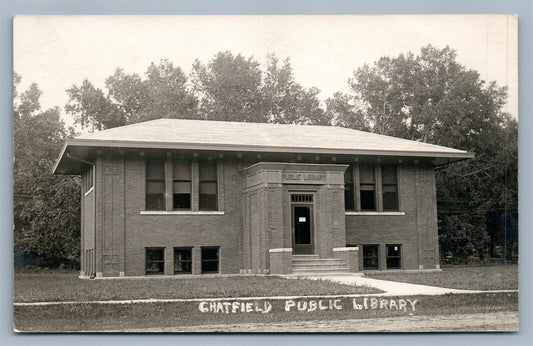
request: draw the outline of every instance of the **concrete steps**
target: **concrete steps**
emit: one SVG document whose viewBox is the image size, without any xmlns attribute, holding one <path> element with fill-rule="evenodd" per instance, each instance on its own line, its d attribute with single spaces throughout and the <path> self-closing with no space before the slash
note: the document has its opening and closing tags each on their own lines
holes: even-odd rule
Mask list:
<svg viewBox="0 0 533 346">
<path fill-rule="evenodd" d="M 335 273 L 347 273 L 348 269 L 347 265 L 343 261 L 339 259 L 329 258 L 322 259 L 317 255 L 293 255 L 292 264 L 292 270 L 294 274 L 312 274 Z"/>
</svg>

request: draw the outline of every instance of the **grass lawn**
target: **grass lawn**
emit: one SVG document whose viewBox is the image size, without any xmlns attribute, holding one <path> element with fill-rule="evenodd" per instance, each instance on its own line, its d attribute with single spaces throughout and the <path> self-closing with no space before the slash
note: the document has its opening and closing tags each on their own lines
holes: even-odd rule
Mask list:
<svg viewBox="0 0 533 346">
<path fill-rule="evenodd" d="M 354 309 L 353 298 L 343 298 L 337 302 L 343 309 L 331 309 L 308 311 L 299 311 L 295 306 L 287 312 L 286 308 L 287 300 L 267 300 L 271 305 L 271 309 L 268 313 L 256 312 L 218 313 L 202 312 L 198 302 L 190 302 L 98 305 L 93 303 L 81 304 L 45 306 L 15 306 L 14 313 L 15 328 L 20 331 L 34 332 L 97 331 L 114 331 L 127 329 L 140 331 L 144 328 L 159 328 L 179 326 L 198 326 L 197 332 L 203 331 L 201 325 L 220 324 L 260 323 L 267 326 L 271 323 L 279 323 L 295 321 L 330 321 L 373 318 L 418 316 L 439 316 L 459 314 L 480 314 L 505 311 L 518 312 L 518 293 L 482 293 L 480 294 L 454 294 L 435 296 L 387 297 L 378 299 L 389 301 L 402 299 L 416 301 L 416 310 L 409 308 L 403 311 L 390 307 L 370 309 Z M 363 298 L 356 298 L 358 304 L 362 305 Z"/>
<path fill-rule="evenodd" d="M 507 264 L 503 265 L 479 266 L 456 266 L 443 268 L 442 272 L 422 273 L 414 273 L 394 272 L 370 274 L 364 274 L 370 278 L 436 286 L 449 288 L 479 290 L 507 290 L 518 289 L 518 265 L 514 264 Z"/>
<path fill-rule="evenodd" d="M 292 309 L 286 310 L 288 299 L 257 299 L 252 303 L 261 306 L 271 304 L 267 314 L 257 310 L 228 312 L 202 312 L 201 302 L 159 302 L 124 304 L 98 304 L 81 302 L 93 300 L 158 298 L 227 298 L 225 305 L 236 301 L 232 297 L 259 296 L 278 296 L 364 294 L 377 293 L 378 289 L 345 285 L 327 281 L 245 276 L 185 278 L 151 278 L 92 280 L 79 280 L 75 274 L 56 274 L 14 274 L 14 302 L 60 301 L 80 301 L 74 304 L 19 306 L 14 306 L 14 324 L 17 331 L 38 332 L 139 330 L 146 328 L 159 328 L 181 326 L 197 326 L 200 332 L 202 325 L 219 324 L 257 323 L 264 324 L 297 321 L 324 321 L 424 315 L 432 316 L 462 314 L 475 314 L 518 310 L 518 293 L 451 294 L 438 296 L 386 297 L 368 297 L 366 304 L 363 297 L 356 298 L 357 304 L 350 298 L 346 297 L 336 300 L 341 309 L 332 308 L 332 300 L 324 298 L 323 309 L 319 308 L 319 298 L 305 298 L 295 299 Z M 443 278 L 468 275 L 465 268 L 453 268 L 434 275 L 442 274 Z M 416 309 L 400 310 L 388 304 L 396 301 L 395 307 L 400 306 L 400 300 L 416 300 Z M 315 300 L 314 311 L 299 310 L 300 303 L 311 304 L 309 300 Z M 379 300 L 372 309 L 370 299 Z M 482 281 L 470 279 L 468 288 L 472 288 L 472 282 Z M 497 268 L 473 268 L 480 271 Z M 452 270 L 463 273 L 454 275 Z M 429 277 L 434 274 L 421 274 Z M 406 276 L 419 274 L 401 274 Z"/>
<path fill-rule="evenodd" d="M 146 278 L 124 279 L 89 280 L 79 279 L 76 274 L 14 274 L 14 302 L 61 301 L 121 300 L 126 299 L 171 298 L 213 298 L 273 296 L 315 295 L 356 294 L 378 293 L 382 291 L 375 288 L 339 284 L 328 281 L 321 281 L 298 279 L 287 279 L 276 277 L 264 277 L 242 276 L 220 277 L 180 278 Z"/>
</svg>

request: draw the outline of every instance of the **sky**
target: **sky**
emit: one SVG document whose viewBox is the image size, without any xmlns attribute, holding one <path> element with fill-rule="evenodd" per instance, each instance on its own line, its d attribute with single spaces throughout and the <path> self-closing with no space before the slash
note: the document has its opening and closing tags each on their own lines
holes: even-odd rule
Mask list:
<svg viewBox="0 0 533 346">
<path fill-rule="evenodd" d="M 498 85 L 508 87 L 509 99 L 504 109 L 518 119 L 518 62 L 517 17 L 510 15 L 351 15 L 291 16 L 287 15 L 241 16 L 219 15 L 204 16 L 16 16 L 14 22 L 14 70 L 23 77 L 18 90 L 23 91 L 32 83 L 37 83 L 42 91 L 41 106 L 45 109 L 55 106 L 64 107 L 68 100 L 65 90 L 87 79 L 100 88 L 104 88 L 106 79 L 119 67 L 130 73 L 144 74 L 149 64 L 166 58 L 189 74 L 196 58 L 206 64 L 220 51 L 227 51 L 253 58 L 264 64 L 269 53 L 273 53 L 281 60 L 289 56 L 296 81 L 306 87 L 315 86 L 321 90 L 320 97 L 323 101 L 337 91 L 348 92 L 348 80 L 356 69 L 366 63 L 371 64 L 382 56 L 394 56 L 409 52 L 418 53 L 420 48 L 430 44 L 438 48 L 449 47 L 456 50 L 458 62 L 479 72 L 483 80 L 496 81 Z M 64 122 L 70 126 L 74 120 L 63 113 Z"/>
</svg>

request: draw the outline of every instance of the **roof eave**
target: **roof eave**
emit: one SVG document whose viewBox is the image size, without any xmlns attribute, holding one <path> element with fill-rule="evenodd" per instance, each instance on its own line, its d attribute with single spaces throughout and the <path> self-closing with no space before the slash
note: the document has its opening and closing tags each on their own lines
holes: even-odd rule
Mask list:
<svg viewBox="0 0 533 346">
<path fill-rule="evenodd" d="M 349 155 L 407 156 L 445 158 L 470 159 L 474 158 L 474 154 L 469 152 L 463 151 L 448 152 L 430 151 L 385 150 L 363 149 L 356 149 L 299 147 L 271 146 L 263 146 L 227 144 L 197 143 L 180 143 L 158 142 L 132 141 L 108 140 L 74 139 L 67 143 L 72 146 L 107 147 L 141 149 L 164 149 L 187 150 L 203 150 L 226 151 L 263 152 L 298 153 L 305 153 Z"/>
<path fill-rule="evenodd" d="M 68 139 L 63 146 L 57 159 L 52 169 L 52 174 L 79 174 L 78 170 L 69 172 L 60 172 L 61 165 L 68 159 L 67 154 L 69 149 L 75 147 L 113 148 L 180 150 L 196 150 L 237 152 L 288 153 L 305 154 L 309 153 L 327 155 L 379 156 L 410 157 L 446 159 L 446 164 L 474 158 L 474 154 L 466 151 L 446 152 L 382 150 L 364 149 L 343 149 L 296 147 L 239 145 L 225 144 L 199 143 L 179 143 L 157 142 L 131 141 L 105 140 L 75 139 Z"/>
<path fill-rule="evenodd" d="M 68 145 L 69 145 L 70 140 L 68 139 L 67 139 L 62 147 L 62 148 L 58 157 L 56 160 L 52 169 L 52 174 L 58 174 L 57 171 L 58 167 L 64 156 Z"/>
</svg>

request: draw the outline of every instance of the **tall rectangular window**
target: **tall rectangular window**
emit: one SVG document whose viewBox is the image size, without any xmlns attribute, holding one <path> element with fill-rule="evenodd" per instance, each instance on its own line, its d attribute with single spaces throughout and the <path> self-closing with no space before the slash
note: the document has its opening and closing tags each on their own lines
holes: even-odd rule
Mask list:
<svg viewBox="0 0 533 346">
<path fill-rule="evenodd" d="M 344 182 L 345 204 L 345 210 L 349 210 L 351 211 L 355 210 L 355 197 L 354 190 L 353 171 L 353 167 L 351 164 L 346 171 L 344 179 L 345 183 Z"/>
<path fill-rule="evenodd" d="M 387 269 L 400 269 L 401 267 L 401 245 L 397 244 L 393 245 L 386 245 L 386 259 Z"/>
<path fill-rule="evenodd" d="M 376 211 L 375 184 L 375 165 L 360 165 L 359 169 L 360 183 L 360 194 L 361 210 L 366 211 Z"/>
<path fill-rule="evenodd" d="M 164 274 L 164 248 L 146 248 L 146 275 L 151 275 Z"/>
<path fill-rule="evenodd" d="M 208 160 L 206 161 L 199 161 L 199 210 L 217 210 L 217 164 L 215 160 Z"/>
<path fill-rule="evenodd" d="M 174 248 L 174 274 L 192 274 L 192 248 Z"/>
<path fill-rule="evenodd" d="M 165 162 L 166 161 L 162 160 L 151 159 L 146 161 L 146 197 L 145 206 L 146 210 L 165 210 Z"/>
<path fill-rule="evenodd" d="M 202 269 L 202 273 L 219 273 L 219 247 L 202 247 L 201 252 L 201 259 L 202 263 L 201 267 Z"/>
<path fill-rule="evenodd" d="M 191 162 L 186 160 L 173 160 L 173 210 L 191 210 L 191 190 L 192 182 L 191 166 Z"/>
<path fill-rule="evenodd" d="M 397 173 L 396 166 L 392 165 L 384 165 L 381 167 L 382 175 L 382 185 L 383 207 L 383 211 L 398 211 L 398 204 L 397 181 Z"/>
<path fill-rule="evenodd" d="M 375 269 L 375 270 L 379 269 L 379 245 L 363 245 L 363 269 Z"/>
</svg>

